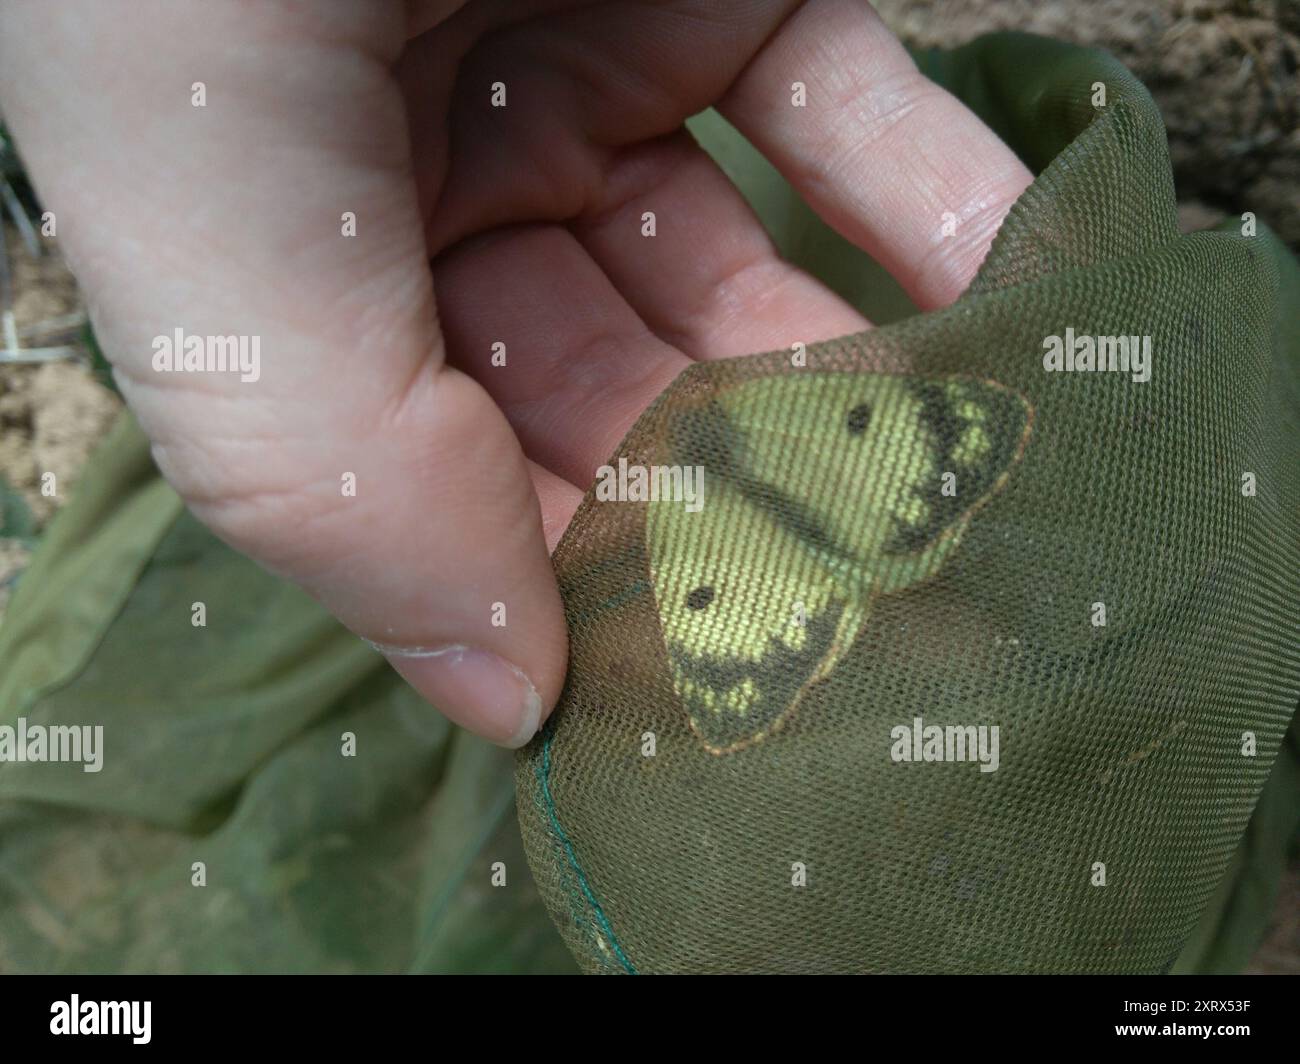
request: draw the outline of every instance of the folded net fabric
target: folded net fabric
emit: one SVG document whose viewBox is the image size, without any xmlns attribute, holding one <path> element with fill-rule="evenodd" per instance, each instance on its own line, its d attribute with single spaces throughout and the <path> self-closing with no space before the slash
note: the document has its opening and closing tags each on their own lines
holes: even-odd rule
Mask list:
<svg viewBox="0 0 1300 1064">
<path fill-rule="evenodd" d="M 1180 235 L 1163 125 L 1148 92 L 1108 55 L 1021 35 L 995 35 L 921 65 L 979 112 L 1038 175 L 1010 213 L 970 290 L 951 307 L 808 348 L 805 366 L 786 351 L 691 366 L 635 425 L 610 463 L 633 470 L 705 471 L 698 501 L 606 501 L 590 492 L 555 555 L 572 638 L 570 677 L 559 710 L 517 762 L 518 804 L 527 853 L 550 913 L 587 971 L 953 971 L 1160 972 L 1171 969 L 1234 856 L 1300 698 L 1300 269 L 1267 229 L 1234 218 L 1218 230 Z M 1049 371 L 1046 357 L 1068 351 L 1079 364 Z M 956 729 L 927 751 L 928 726 Z M 1109 367 L 1087 369 L 1087 346 Z"/>
<path fill-rule="evenodd" d="M 102 728 L 97 772 L 71 761 L 0 761 L 0 973 L 571 972 L 574 964 L 546 919 L 526 868 L 512 811 L 511 756 L 454 727 L 422 701 L 378 655 L 303 593 L 224 545 L 187 513 L 150 460 L 149 440 L 126 412 L 92 459 L 25 570 L 0 627 L 0 729 Z M 204 605 L 203 625 L 194 624 L 196 604 Z"/>
</svg>

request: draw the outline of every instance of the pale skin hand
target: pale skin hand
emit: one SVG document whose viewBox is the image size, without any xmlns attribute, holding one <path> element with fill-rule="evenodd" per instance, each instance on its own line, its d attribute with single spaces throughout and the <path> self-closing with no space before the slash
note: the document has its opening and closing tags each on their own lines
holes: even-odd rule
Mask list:
<svg viewBox="0 0 1300 1064">
<path fill-rule="evenodd" d="M 735 356 L 861 331 L 869 323 L 819 283 L 780 260 L 742 198 L 680 127 L 687 116 L 714 103 L 839 231 L 889 268 L 923 309 L 951 303 L 972 279 L 1006 210 L 1031 179 L 1021 162 L 966 109 L 921 77 L 871 9 L 859 0 L 730 0 L 576 5 L 568 0 L 235 2 L 231 0 L 5 0 L 0 3 L 0 104 L 87 295 L 96 329 L 165 476 L 222 539 L 307 588 L 357 634 L 391 648 L 472 648 L 433 655 L 387 654 L 398 671 L 451 719 L 501 744 L 525 742 L 558 699 L 567 662 L 564 618 L 548 556 L 594 476 L 638 415 L 690 361 Z M 235 375 L 154 373 L 151 340 L 181 327 L 187 334 L 260 336 L 261 380 L 249 385 Z M 791 107 L 791 82 L 807 84 L 807 107 Z M 658 236 L 639 235 L 644 210 L 656 212 Z M 506 83 L 507 107 L 490 107 L 492 83 Z M 507 367 L 491 366 L 493 342 L 507 343 Z M 356 213 L 357 236 L 340 235 L 342 212 Z M 193 82 L 206 84 L 207 107 L 191 106 Z M 957 236 L 940 236 L 945 211 L 958 217 Z M 342 496 L 343 473 L 356 473 L 357 496 Z M 492 625 L 496 602 L 506 604 L 506 626 Z"/>
</svg>

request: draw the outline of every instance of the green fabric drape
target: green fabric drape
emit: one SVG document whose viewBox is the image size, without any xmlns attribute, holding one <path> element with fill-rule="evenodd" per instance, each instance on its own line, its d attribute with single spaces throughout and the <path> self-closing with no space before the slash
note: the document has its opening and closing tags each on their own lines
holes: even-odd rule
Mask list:
<svg viewBox="0 0 1300 1064">
<path fill-rule="evenodd" d="M 302 593 L 225 547 L 192 518 L 154 470 L 142 432 L 125 413 L 92 461 L 24 574 L 0 631 L 0 724 L 103 726 L 102 768 L 89 774 L 77 763 L 13 762 L 0 765 L 0 971 L 144 972 L 572 971 L 572 963 L 543 914 L 522 855 L 513 814 L 509 755 L 452 727 L 417 698 L 380 658 Z"/>
</svg>

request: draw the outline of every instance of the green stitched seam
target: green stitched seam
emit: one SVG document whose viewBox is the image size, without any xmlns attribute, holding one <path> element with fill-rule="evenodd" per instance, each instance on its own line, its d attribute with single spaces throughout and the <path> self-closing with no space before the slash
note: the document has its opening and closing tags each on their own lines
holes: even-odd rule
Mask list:
<svg viewBox="0 0 1300 1064">
<path fill-rule="evenodd" d="M 608 939 L 616 956 L 628 974 L 637 974 L 636 970 L 624 953 L 603 911 L 592 890 L 569 841 L 558 820 L 554 800 L 549 788 L 550 746 L 553 732 L 548 729 L 543 744 L 541 763 L 535 769 L 551 828 L 562 844 L 569 864 L 577 876 L 579 884 L 597 920 Z"/>
</svg>

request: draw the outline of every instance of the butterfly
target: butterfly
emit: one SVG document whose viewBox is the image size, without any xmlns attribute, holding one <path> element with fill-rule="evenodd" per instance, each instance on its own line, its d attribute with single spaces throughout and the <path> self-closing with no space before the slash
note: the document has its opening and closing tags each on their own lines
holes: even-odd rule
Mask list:
<svg viewBox="0 0 1300 1064">
<path fill-rule="evenodd" d="M 645 531 L 650 577 L 674 688 L 694 734 L 712 755 L 730 755 L 782 729 L 812 688 L 837 666 L 866 624 L 877 597 L 902 591 L 934 576 L 956 549 L 975 512 L 1003 487 L 1029 441 L 1034 409 L 1022 395 L 991 380 L 800 370 L 723 387 L 670 413 L 668 436 L 674 462 L 704 468 L 702 503 L 694 513 L 680 503 L 661 499 L 648 505 Z"/>
</svg>

